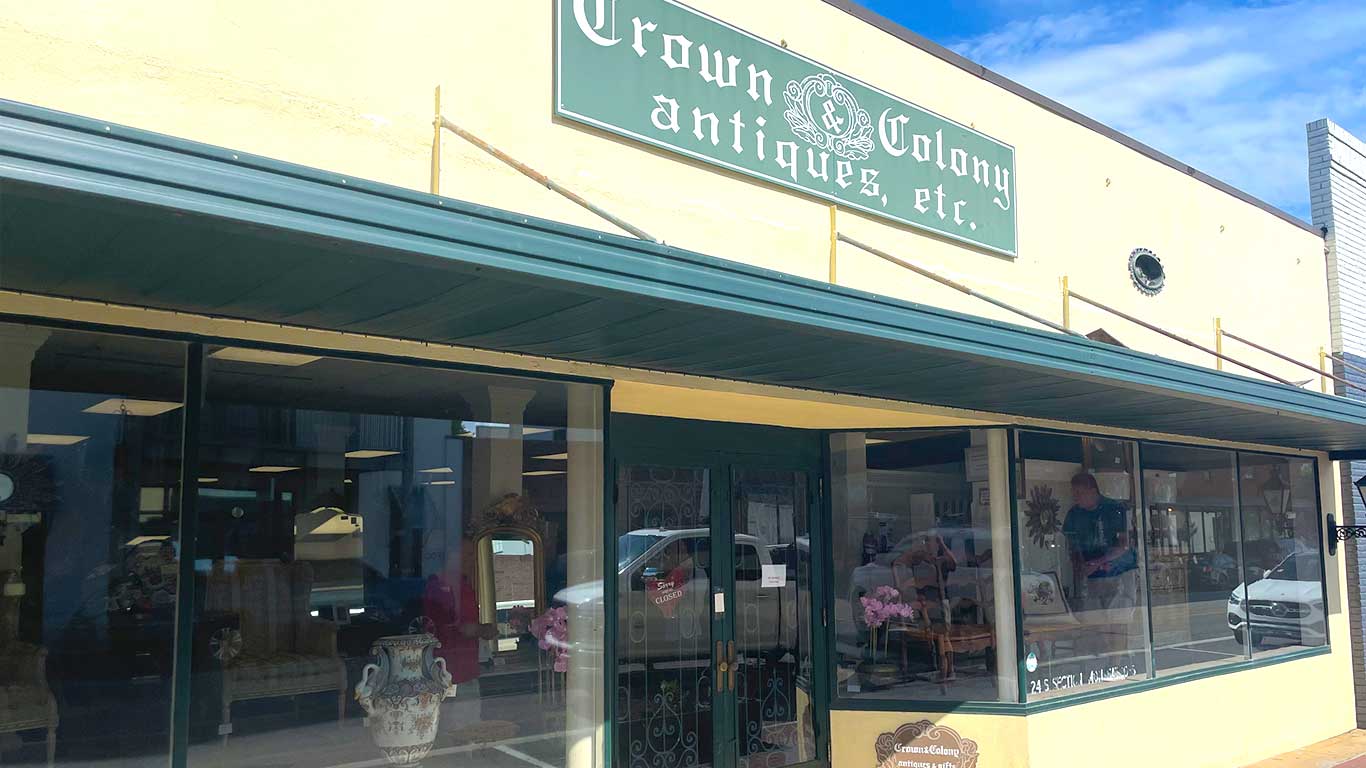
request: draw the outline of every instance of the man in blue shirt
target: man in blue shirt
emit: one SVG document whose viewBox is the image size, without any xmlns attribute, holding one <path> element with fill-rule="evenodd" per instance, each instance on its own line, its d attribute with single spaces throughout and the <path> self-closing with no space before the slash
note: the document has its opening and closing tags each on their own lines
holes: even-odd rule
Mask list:
<svg viewBox="0 0 1366 768">
<path fill-rule="evenodd" d="M 1129 648 L 1128 626 L 1132 621 L 1137 603 L 1137 554 L 1129 512 L 1125 504 L 1101 495 L 1096 478 L 1090 473 L 1083 472 L 1071 478 L 1071 491 L 1074 502 L 1064 521 L 1063 532 L 1067 540 L 1073 569 L 1075 603 L 1082 623 L 1095 627 L 1089 639 L 1100 653 L 1121 652 Z"/>
</svg>

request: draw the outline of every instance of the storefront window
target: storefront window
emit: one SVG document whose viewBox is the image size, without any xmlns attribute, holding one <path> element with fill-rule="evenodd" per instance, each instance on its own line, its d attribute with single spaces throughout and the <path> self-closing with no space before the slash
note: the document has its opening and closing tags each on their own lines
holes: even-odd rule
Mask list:
<svg viewBox="0 0 1366 768">
<path fill-rule="evenodd" d="M 1005 430 L 840 433 L 831 436 L 835 646 L 839 697 L 889 699 L 1015 701 L 1013 634 Z"/>
<path fill-rule="evenodd" d="M 1247 658 L 1241 632 L 1230 632 L 1225 609 L 1231 589 L 1244 579 L 1234 451 L 1145 443 L 1141 447 L 1155 669 L 1159 673 L 1215 665 Z"/>
<path fill-rule="evenodd" d="M 128 766 L 164 764 L 168 755 L 177 579 L 184 345 L 174 343 L 15 325 L 0 325 L 0 574 L 0 763 L 40 765 L 53 763 Z"/>
<path fill-rule="evenodd" d="M 1228 597 L 1228 623 L 1235 637 L 1249 644 L 1255 657 L 1326 643 L 1325 607 L 1317 489 L 1313 460 L 1251 453 L 1239 453 L 1239 484 L 1245 534 L 1244 553 L 1246 575 Z"/>
<path fill-rule="evenodd" d="M 1029 699 L 1049 698 L 1149 677 L 1148 634 L 1142 543 L 1136 507 L 1135 445 L 1128 441 L 1037 432 L 1019 432 L 1018 454 L 1021 462 L 1018 492 L 1022 617 Z"/>
<path fill-rule="evenodd" d="M 603 731 L 602 584 L 602 390 L 594 386 L 228 347 L 210 349 L 201 438 L 198 535 L 191 766 L 289 765 L 301 768 L 418 760 L 430 767 L 520 763 L 569 768 L 600 766 Z"/>
</svg>

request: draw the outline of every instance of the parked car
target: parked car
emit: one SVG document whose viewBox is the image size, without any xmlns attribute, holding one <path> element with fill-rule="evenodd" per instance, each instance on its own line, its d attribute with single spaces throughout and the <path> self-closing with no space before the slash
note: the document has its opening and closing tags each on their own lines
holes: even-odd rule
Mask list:
<svg viewBox="0 0 1366 768">
<path fill-rule="evenodd" d="M 635 529 L 618 538 L 618 621 L 621 627 L 616 654 L 622 661 L 647 661 L 701 658 L 713 653 L 708 641 L 713 602 L 711 583 L 711 534 L 708 528 L 676 529 Z M 746 534 L 735 534 L 735 605 L 726 608 L 734 613 L 737 650 L 750 653 L 781 652 L 795 647 L 799 624 L 796 580 L 790 576 L 796 564 L 784 550 L 775 564 L 774 553 L 781 548 Z M 597 581 L 570 586 L 556 594 L 556 601 L 597 612 L 602 610 L 602 583 Z M 785 567 L 768 571 L 775 577 L 780 569 L 784 576 L 781 586 L 763 586 L 764 570 L 775 565 Z M 808 554 L 810 545 L 800 540 L 796 545 L 800 557 Z"/>
<path fill-rule="evenodd" d="M 1273 568 L 1266 571 L 1260 580 L 1239 584 L 1229 595 L 1227 618 L 1229 628 L 1238 643 L 1251 642 L 1255 647 L 1268 637 L 1284 638 L 1303 643 L 1320 644 L 1325 640 L 1325 614 L 1318 555 L 1310 551 L 1300 551 L 1287 556 Z"/>
</svg>

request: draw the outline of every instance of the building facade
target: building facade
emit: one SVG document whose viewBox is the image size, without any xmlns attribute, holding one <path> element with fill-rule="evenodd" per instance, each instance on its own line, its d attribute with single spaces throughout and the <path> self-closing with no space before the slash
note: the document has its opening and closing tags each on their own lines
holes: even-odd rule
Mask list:
<svg viewBox="0 0 1366 768">
<path fill-rule="evenodd" d="M 1366 300 L 1366 277 L 1362 273 L 1366 251 L 1363 246 L 1366 241 L 1366 188 L 1362 180 L 1366 170 L 1366 145 L 1340 126 L 1324 118 L 1308 125 L 1312 216 L 1314 224 L 1323 228 L 1328 271 L 1334 372 L 1352 384 L 1364 384 L 1361 368 L 1366 366 L 1366 350 L 1361 349 L 1366 333 L 1361 314 Z M 1363 565 L 1355 549 L 1346 553 L 1353 637 L 1358 723 L 1366 722 L 1366 675 L 1360 603 Z M 1351 491 L 1353 483 L 1366 469 L 1360 461 L 1346 461 L 1341 463 L 1341 480 L 1344 490 Z M 1343 497 L 1352 503 L 1343 510 L 1344 518 L 1357 525 L 1366 518 L 1357 493 Z M 1362 390 L 1334 381 L 1335 393 L 1344 398 L 1362 399 Z"/>
<path fill-rule="evenodd" d="M 554 766 L 1008 766 L 1241 765 L 1353 727 L 1353 551 L 1330 547 L 1353 454 L 1366 448 L 1366 404 L 1297 383 L 1337 341 L 1328 317 L 1333 272 L 1320 231 L 846 2 L 566 1 L 423 5 L 402 16 L 362 3 L 316 9 L 159 3 L 119 11 L 76 3 L 0 4 L 0 46 L 15 53 L 0 79 L 0 388 L 1 760 L 49 764 Z M 1237 348 L 1219 328 L 1281 353 Z"/>
</svg>

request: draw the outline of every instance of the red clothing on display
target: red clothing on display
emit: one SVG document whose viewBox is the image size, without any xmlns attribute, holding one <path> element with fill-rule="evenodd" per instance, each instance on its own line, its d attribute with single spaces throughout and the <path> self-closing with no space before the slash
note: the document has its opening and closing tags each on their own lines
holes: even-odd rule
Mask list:
<svg viewBox="0 0 1366 768">
<path fill-rule="evenodd" d="M 442 573 L 428 579 L 423 601 L 424 615 L 435 624 L 435 634 L 442 646 L 435 651 L 436 656 L 443 658 L 455 684 L 472 681 L 479 676 L 479 663 L 478 636 L 466 636 L 461 630 L 462 625 L 479 625 L 477 598 L 474 590 L 467 579 L 462 576 L 458 588 L 453 588 Z"/>
</svg>

